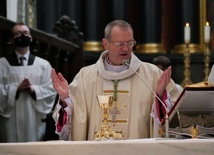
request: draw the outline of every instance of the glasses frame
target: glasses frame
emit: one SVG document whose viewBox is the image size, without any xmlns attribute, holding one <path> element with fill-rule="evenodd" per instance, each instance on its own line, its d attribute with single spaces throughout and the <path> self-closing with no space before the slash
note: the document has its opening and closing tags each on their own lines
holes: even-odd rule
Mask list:
<svg viewBox="0 0 214 155">
<path fill-rule="evenodd" d="M 124 45 L 124 44 L 128 47 L 133 47 L 138 43 L 134 40 L 131 40 L 127 42 L 114 42 L 109 40 L 107 41 L 113 44 L 117 47 L 123 47 Z M 129 45 L 129 43 L 132 43 L 132 45 Z"/>
</svg>

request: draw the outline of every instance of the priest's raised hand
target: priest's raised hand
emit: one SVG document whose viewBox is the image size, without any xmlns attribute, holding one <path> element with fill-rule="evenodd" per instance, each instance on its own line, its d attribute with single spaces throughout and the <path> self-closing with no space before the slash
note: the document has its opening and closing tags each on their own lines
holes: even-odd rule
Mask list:
<svg viewBox="0 0 214 155">
<path fill-rule="evenodd" d="M 170 83 L 171 75 L 172 70 L 171 72 L 171 66 L 167 68 L 163 73 L 159 79 L 158 78 L 156 92 L 159 97 L 162 98 L 165 90 L 166 90 L 167 85 Z"/>
<path fill-rule="evenodd" d="M 62 106 L 65 107 L 67 106 L 65 102 L 64 104 L 64 99 L 68 98 L 69 96 L 69 92 L 68 83 L 66 79 L 65 79 L 61 73 L 59 73 L 57 74 L 55 70 L 56 69 L 52 69 L 51 74 L 51 76 L 53 84 L 54 89 L 56 90 L 62 102 L 61 103 Z"/>
</svg>

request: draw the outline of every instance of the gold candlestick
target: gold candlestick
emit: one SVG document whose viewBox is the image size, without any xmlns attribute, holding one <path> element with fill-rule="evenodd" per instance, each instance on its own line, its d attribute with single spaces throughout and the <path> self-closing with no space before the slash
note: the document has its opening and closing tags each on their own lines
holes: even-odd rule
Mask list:
<svg viewBox="0 0 214 155">
<path fill-rule="evenodd" d="M 205 42 L 205 46 L 204 59 L 204 72 L 205 76 L 204 81 L 207 81 L 208 79 L 208 78 L 210 71 L 210 55 L 209 42 Z"/>
<path fill-rule="evenodd" d="M 180 84 L 184 87 L 189 84 L 192 84 L 192 82 L 190 78 L 191 71 L 190 68 L 190 61 L 191 63 L 190 54 L 189 47 L 189 43 L 186 43 L 186 51 L 184 53 L 184 73 L 183 71 L 184 75 L 184 79 L 182 83 Z"/>
</svg>

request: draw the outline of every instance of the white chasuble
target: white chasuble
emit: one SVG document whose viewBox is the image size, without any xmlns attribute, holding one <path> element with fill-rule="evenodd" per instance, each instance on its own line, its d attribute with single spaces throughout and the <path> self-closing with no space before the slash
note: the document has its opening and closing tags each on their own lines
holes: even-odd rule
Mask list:
<svg viewBox="0 0 214 155">
<path fill-rule="evenodd" d="M 131 68 L 118 72 L 107 70 L 105 64 L 105 58 L 109 51 L 104 51 L 97 62 L 98 63 L 82 68 L 69 86 L 70 93 L 73 105 L 71 125 L 70 140 L 95 140 L 95 133 L 99 131 L 102 120 L 101 116 L 102 112 L 97 102 L 96 95 L 114 95 L 114 84 L 111 80 L 118 81 L 117 91 L 117 99 L 109 110 L 108 123 L 111 127 L 111 130 L 117 132 L 122 132 L 124 139 L 130 139 L 147 138 L 151 137 L 152 129 L 150 113 L 151 114 L 154 95 L 135 73 Z M 162 75 L 162 71 L 154 65 L 145 62 L 141 62 L 133 53 L 130 60 L 130 65 L 154 91 L 156 90 L 157 80 Z M 168 90 L 173 91 L 174 85 L 173 83 Z"/>
<path fill-rule="evenodd" d="M 116 90 L 117 91 L 115 95 L 116 95 L 117 99 L 115 102 L 113 99 L 113 103 L 108 112 L 109 115 L 108 120 L 108 124 L 111 128 L 111 130 L 115 132 L 122 133 L 122 139 L 127 139 L 128 124 L 129 120 L 128 121 L 129 112 L 130 96 L 129 98 L 130 86 L 130 78 L 126 78 L 128 79 L 118 80 L 118 84 Z M 114 81 L 104 80 L 104 84 L 103 89 L 104 87 L 103 94 L 105 95 L 109 95 L 114 96 Z"/>
</svg>

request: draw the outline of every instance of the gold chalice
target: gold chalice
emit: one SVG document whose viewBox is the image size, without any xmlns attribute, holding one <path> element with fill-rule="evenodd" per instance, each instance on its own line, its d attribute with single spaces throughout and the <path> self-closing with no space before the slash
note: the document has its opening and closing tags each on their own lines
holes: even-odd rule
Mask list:
<svg viewBox="0 0 214 155">
<path fill-rule="evenodd" d="M 97 98 L 99 106 L 102 111 L 101 117 L 102 121 L 99 131 L 95 134 L 95 140 L 107 140 L 112 138 L 113 137 L 111 129 L 107 122 L 108 120 L 109 115 L 108 112 L 111 107 L 113 103 L 113 97 L 109 95 L 97 95 Z"/>
</svg>

